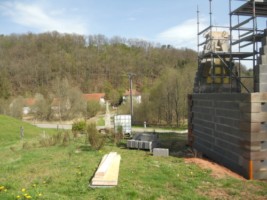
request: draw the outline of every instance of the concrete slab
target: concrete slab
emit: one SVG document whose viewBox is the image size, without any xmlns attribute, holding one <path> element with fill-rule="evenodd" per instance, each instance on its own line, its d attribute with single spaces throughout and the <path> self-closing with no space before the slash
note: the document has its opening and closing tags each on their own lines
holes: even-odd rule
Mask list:
<svg viewBox="0 0 267 200">
<path fill-rule="evenodd" d="M 169 155 L 169 149 L 163 148 L 154 148 L 153 151 L 153 156 L 157 156 L 168 157 Z"/>
</svg>

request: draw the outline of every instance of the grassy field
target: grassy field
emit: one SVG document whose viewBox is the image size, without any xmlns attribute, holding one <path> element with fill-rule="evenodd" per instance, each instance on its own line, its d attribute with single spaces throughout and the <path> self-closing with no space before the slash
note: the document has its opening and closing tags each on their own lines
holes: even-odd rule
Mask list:
<svg viewBox="0 0 267 200">
<path fill-rule="evenodd" d="M 194 164 L 186 164 L 183 157 L 169 156 L 171 157 L 153 157 L 148 151 L 132 150 L 126 149 L 123 143 L 119 146 L 107 142 L 103 149 L 98 151 L 91 149 L 89 145 L 85 143 L 84 137 L 74 138 L 71 133 L 58 133 L 54 130 L 44 130 L 8 117 L 0 116 L 0 134 L 1 138 L 0 143 L 0 199 L 47 199 L 56 200 L 71 199 L 75 200 L 90 199 L 156 199 L 160 200 L 171 199 L 267 199 L 267 183 L 262 181 L 246 181 L 227 177 L 219 179 L 211 176 L 211 170 L 205 170 Z M 90 181 L 103 155 L 112 151 L 116 151 L 122 156 L 119 175 L 119 182 L 118 186 L 111 188 L 92 188 L 88 187 Z M 163 145 L 170 143 L 172 151 L 183 150 L 183 145 L 185 141 L 186 135 L 172 134 L 168 134 L 164 133 L 160 138 Z M 62 141 L 60 138 L 55 145 L 47 145 L 42 141 L 50 137 L 47 135 L 55 135 L 54 140 L 57 140 L 57 136 L 61 134 Z M 23 141 L 20 140 L 19 131 L 20 126 L 24 126 L 25 138 Z M 45 131 L 46 137 L 43 136 Z"/>
</svg>

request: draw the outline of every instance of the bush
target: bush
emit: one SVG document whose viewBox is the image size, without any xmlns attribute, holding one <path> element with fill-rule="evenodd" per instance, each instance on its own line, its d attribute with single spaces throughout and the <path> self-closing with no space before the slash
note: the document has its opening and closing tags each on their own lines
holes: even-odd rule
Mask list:
<svg viewBox="0 0 267 200">
<path fill-rule="evenodd" d="M 119 126 L 117 130 L 118 131 L 114 133 L 114 141 L 117 146 L 121 141 L 123 138 L 123 127 L 121 126 Z"/>
<path fill-rule="evenodd" d="M 70 140 L 70 136 L 68 132 L 65 132 L 63 133 L 60 132 L 54 135 L 50 136 L 48 136 L 50 135 L 42 137 L 39 141 L 40 146 L 42 147 L 46 147 L 58 145 L 62 144 L 63 146 L 67 146 L 69 144 Z"/>
<path fill-rule="evenodd" d="M 82 120 L 83 121 L 77 121 L 73 123 L 72 128 L 72 132 L 76 132 L 77 133 L 78 132 L 82 134 L 86 132 L 86 122 Z"/>
<path fill-rule="evenodd" d="M 70 141 L 70 137 L 69 132 L 65 132 L 63 136 L 62 143 L 62 145 L 67 146 L 68 146 Z"/>
<path fill-rule="evenodd" d="M 108 131 L 107 129 L 106 135 L 105 135 L 109 142 L 113 143 L 118 146 L 119 145 L 121 144 L 123 137 L 123 133 L 118 131 L 116 133 L 114 129 L 109 129 Z"/>
<path fill-rule="evenodd" d="M 99 133 L 97 129 L 96 130 L 96 125 L 94 124 L 89 124 L 87 128 L 87 136 L 86 138 L 87 140 L 90 144 L 92 148 L 92 149 L 97 150 L 101 149 L 103 146 L 105 142 L 105 138 L 103 134 Z"/>
<path fill-rule="evenodd" d="M 87 111 L 86 117 L 89 118 L 94 117 L 97 113 L 98 112 L 101 110 L 101 107 L 98 101 L 95 101 L 91 100 L 93 101 L 88 101 L 87 104 L 86 112 Z"/>
</svg>

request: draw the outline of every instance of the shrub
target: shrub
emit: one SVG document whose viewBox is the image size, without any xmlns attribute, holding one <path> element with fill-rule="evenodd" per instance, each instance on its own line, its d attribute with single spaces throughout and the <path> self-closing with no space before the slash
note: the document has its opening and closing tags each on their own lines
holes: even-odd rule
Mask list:
<svg viewBox="0 0 267 200">
<path fill-rule="evenodd" d="M 121 142 L 123 138 L 123 136 L 122 132 L 115 132 L 115 131 L 111 129 L 111 130 L 108 131 L 107 135 L 106 135 L 110 142 L 114 143 L 115 145 L 119 145 Z"/>
<path fill-rule="evenodd" d="M 86 109 L 87 113 L 86 115 L 88 115 L 85 117 L 89 118 L 94 117 L 97 113 L 97 112 L 101 110 L 101 107 L 98 101 L 91 100 L 93 101 L 88 101 L 87 103 L 87 107 Z"/>
<path fill-rule="evenodd" d="M 114 133 L 114 143 L 117 145 L 120 143 L 123 138 L 123 128 L 124 127 L 120 126 L 117 128 L 117 132 Z"/>
<path fill-rule="evenodd" d="M 22 149 L 30 149 L 31 147 L 30 143 L 26 142 L 25 141 L 22 145 Z"/>
<path fill-rule="evenodd" d="M 83 119 L 82 121 L 77 121 L 73 123 L 72 128 L 72 132 L 74 133 L 78 133 L 76 132 L 82 133 L 82 134 L 86 132 L 86 123 Z"/>
<path fill-rule="evenodd" d="M 63 140 L 62 143 L 65 147 L 66 146 L 68 145 L 70 141 L 70 137 L 69 132 L 65 132 L 63 136 Z"/>
<path fill-rule="evenodd" d="M 87 137 L 86 137 L 88 142 L 90 143 L 92 149 L 97 150 L 101 149 L 103 146 L 105 142 L 105 138 L 103 134 L 99 133 L 97 129 L 96 130 L 96 125 L 94 124 L 89 124 L 87 128 Z"/>
<path fill-rule="evenodd" d="M 67 146 L 69 144 L 70 140 L 70 136 L 68 132 L 65 132 L 63 133 L 60 132 L 55 135 L 51 136 L 47 136 L 43 137 L 39 140 L 39 143 L 41 147 L 46 147 L 53 146 L 61 144 L 65 146 Z"/>
</svg>

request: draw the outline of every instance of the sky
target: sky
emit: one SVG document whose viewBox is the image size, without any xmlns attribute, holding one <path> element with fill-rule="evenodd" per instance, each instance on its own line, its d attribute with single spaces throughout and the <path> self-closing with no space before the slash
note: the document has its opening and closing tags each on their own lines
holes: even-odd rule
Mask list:
<svg viewBox="0 0 267 200">
<path fill-rule="evenodd" d="M 114 36 L 118 36 L 126 38 L 142 39 L 152 43 L 169 44 L 177 48 L 189 48 L 196 49 L 197 43 L 197 6 L 199 9 L 200 29 L 203 29 L 209 25 L 209 0 L 0 0 L 0 34 L 8 35 L 10 34 L 41 33 L 51 31 L 57 31 L 61 33 L 73 33 L 87 36 L 88 35 L 102 34 L 110 38 Z M 229 25 L 229 6 L 227 0 L 212 0 L 212 23 L 216 25 Z"/>
</svg>

